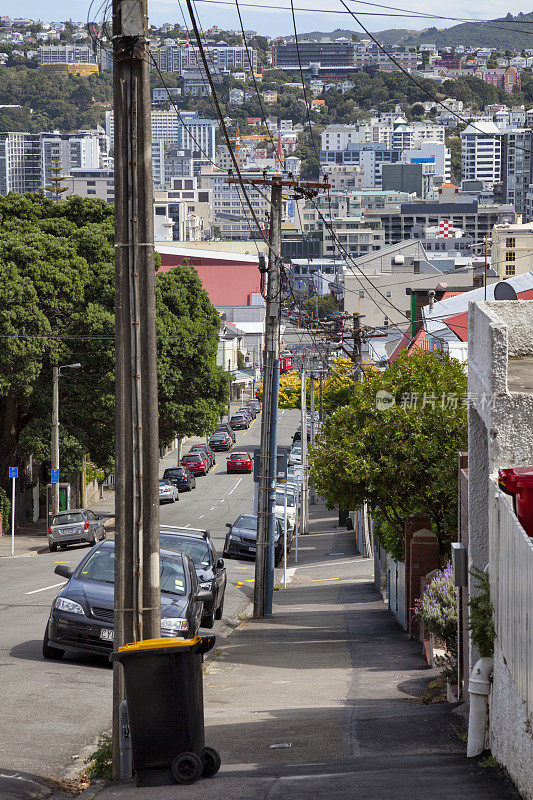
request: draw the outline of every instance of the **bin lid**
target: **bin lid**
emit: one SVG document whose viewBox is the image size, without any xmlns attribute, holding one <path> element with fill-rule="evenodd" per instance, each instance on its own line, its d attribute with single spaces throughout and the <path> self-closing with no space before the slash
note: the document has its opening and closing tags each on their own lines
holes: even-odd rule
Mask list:
<svg viewBox="0 0 533 800">
<path fill-rule="evenodd" d="M 118 652 L 125 652 L 129 653 L 137 651 L 155 649 L 174 647 L 192 647 L 201 642 L 201 637 L 197 636 L 191 639 L 185 639 L 180 637 L 151 639 L 143 640 L 133 643 L 128 643 L 118 648 Z"/>
<path fill-rule="evenodd" d="M 526 466 L 524 467 L 517 467 L 501 469 L 499 471 L 499 484 L 512 492 L 516 492 L 518 485 L 523 486 L 533 486 L 533 466 Z"/>
</svg>

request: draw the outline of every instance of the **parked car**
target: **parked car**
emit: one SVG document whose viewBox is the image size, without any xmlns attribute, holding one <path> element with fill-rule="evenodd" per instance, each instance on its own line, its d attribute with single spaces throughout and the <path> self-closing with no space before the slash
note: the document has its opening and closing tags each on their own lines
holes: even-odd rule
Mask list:
<svg viewBox="0 0 533 800">
<path fill-rule="evenodd" d="M 187 554 L 194 563 L 200 588 L 210 591 L 214 599 L 204 605 L 201 627 L 212 628 L 215 620 L 222 618 L 227 577 L 223 559 L 219 558 L 208 531 L 185 529 L 174 529 L 166 528 L 160 531 L 160 545 L 163 549 Z"/>
<path fill-rule="evenodd" d="M 251 473 L 252 469 L 252 461 L 250 455 L 246 452 L 233 452 L 227 459 L 227 473 L 240 472 L 244 472 Z"/>
<path fill-rule="evenodd" d="M 163 479 L 169 480 L 172 484 L 178 488 L 178 491 L 190 491 L 194 488 L 196 488 L 196 480 L 192 472 L 186 466 L 180 466 L 178 467 L 173 467 L 165 469 L 163 475 Z"/>
<path fill-rule="evenodd" d="M 230 450 L 233 444 L 232 438 L 228 433 L 223 431 L 219 431 L 211 435 L 209 439 L 209 445 L 213 451 L 226 451 Z"/>
<path fill-rule="evenodd" d="M 285 494 L 286 492 L 287 504 L 287 527 L 289 532 L 294 532 L 296 528 L 296 493 L 286 484 L 276 485 L 275 506 L 275 515 L 281 518 L 283 523 L 285 508 Z"/>
<path fill-rule="evenodd" d="M 236 437 L 235 433 L 232 428 L 228 423 L 221 423 L 217 428 L 215 432 L 215 433 L 223 431 L 223 432 L 227 432 L 231 437 L 233 442 L 235 443 L 236 439 Z"/>
<path fill-rule="evenodd" d="M 48 543 L 50 552 L 56 551 L 58 546 L 65 550 L 68 545 L 78 543 L 87 543 L 92 546 L 98 541 L 106 538 L 106 531 L 101 517 L 87 508 L 81 509 L 72 509 L 60 512 L 54 516 L 48 529 Z"/>
<path fill-rule="evenodd" d="M 196 445 L 192 446 L 189 451 L 190 453 L 199 452 L 203 453 L 206 457 L 208 462 L 208 467 L 209 469 L 216 464 L 215 458 L 215 454 L 208 444 L 201 443 Z"/>
<path fill-rule="evenodd" d="M 252 399 L 247 401 L 246 405 L 255 408 L 257 414 L 261 413 L 261 403 L 259 399 L 255 398 Z"/>
<path fill-rule="evenodd" d="M 255 558 L 257 542 L 257 515 L 249 514 L 241 514 L 233 524 L 227 523 L 226 526 L 229 530 L 226 536 L 223 553 L 224 557 L 230 558 L 244 556 Z M 276 517 L 275 554 L 275 565 L 278 566 L 281 562 L 283 558 L 283 531 L 280 521 Z"/>
<path fill-rule="evenodd" d="M 231 417 L 230 422 L 231 426 L 234 430 L 241 429 L 248 429 L 250 426 L 250 421 L 248 417 L 242 414 L 236 414 Z"/>
<path fill-rule="evenodd" d="M 293 465 L 302 464 L 302 450 L 300 445 L 294 444 L 289 454 L 288 459 L 288 465 L 292 466 Z"/>
<path fill-rule="evenodd" d="M 199 475 L 206 475 L 208 471 L 208 465 L 206 456 L 202 453 L 198 452 L 190 453 L 183 456 L 180 463 L 189 470 L 196 476 Z"/>
<path fill-rule="evenodd" d="M 255 419 L 257 415 L 255 408 L 246 404 L 242 406 L 238 409 L 238 413 L 242 413 L 247 414 L 249 415 L 251 419 Z"/>
<path fill-rule="evenodd" d="M 53 601 L 43 640 L 42 651 L 45 659 L 60 659 L 66 651 L 86 652 L 108 656 L 113 647 L 114 633 L 114 569 L 115 553 L 114 542 L 107 541 L 95 545 L 73 571 L 67 564 L 58 564 L 54 572 L 67 579 L 68 583 L 58 593 Z M 195 567 L 187 554 L 168 551 L 163 549 L 160 554 L 161 602 L 161 636 L 192 638 L 197 635 L 203 613 L 203 604 L 212 602 L 212 593 L 199 587 Z"/>
<path fill-rule="evenodd" d="M 168 480 L 159 480 L 159 503 L 173 503 L 179 500 L 179 491 L 177 487 Z"/>
</svg>

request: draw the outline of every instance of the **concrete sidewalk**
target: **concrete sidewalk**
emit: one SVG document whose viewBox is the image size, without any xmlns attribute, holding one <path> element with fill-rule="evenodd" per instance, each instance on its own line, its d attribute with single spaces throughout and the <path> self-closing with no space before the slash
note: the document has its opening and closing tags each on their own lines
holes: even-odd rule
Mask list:
<svg viewBox="0 0 533 800">
<path fill-rule="evenodd" d="M 207 663 L 205 683 L 206 743 L 219 749 L 223 765 L 217 777 L 186 787 L 136 788 L 133 781 L 108 785 L 100 791 L 89 790 L 87 797 L 97 796 L 99 800 L 167 800 L 178 796 L 193 800 L 262 800 L 330 800 L 428 800 L 508 800 L 519 797 L 504 776 L 480 759 L 466 760 L 462 722 L 449 704 L 425 705 L 420 701 L 436 672 L 428 669 L 419 644 L 406 638 L 372 585 L 372 563 L 354 554 L 353 534 L 335 528 L 336 519 L 321 506 L 313 506 L 310 536 L 300 537 L 299 560 L 289 587 L 276 592 L 273 619 L 244 622 L 230 637 L 218 644 L 214 659 Z"/>
</svg>

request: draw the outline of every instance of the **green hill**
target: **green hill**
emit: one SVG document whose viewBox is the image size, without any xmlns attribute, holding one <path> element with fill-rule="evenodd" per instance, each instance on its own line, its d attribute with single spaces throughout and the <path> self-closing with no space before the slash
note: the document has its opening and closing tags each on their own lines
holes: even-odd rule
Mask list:
<svg viewBox="0 0 533 800">
<path fill-rule="evenodd" d="M 496 48 L 502 51 L 531 48 L 533 44 L 532 34 L 533 12 L 521 13 L 514 17 L 508 13 L 506 17 L 492 20 L 488 23 L 464 23 L 440 30 L 434 27 L 418 32 L 413 32 L 411 37 L 404 44 L 410 44 L 433 43 L 440 47 L 450 47 L 461 45 L 468 47 L 487 47 Z"/>
</svg>

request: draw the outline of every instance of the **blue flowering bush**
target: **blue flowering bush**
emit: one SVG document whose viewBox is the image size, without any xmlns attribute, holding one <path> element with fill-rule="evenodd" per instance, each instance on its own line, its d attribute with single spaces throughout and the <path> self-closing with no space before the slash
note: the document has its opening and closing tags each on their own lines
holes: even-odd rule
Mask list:
<svg viewBox="0 0 533 800">
<path fill-rule="evenodd" d="M 453 684 L 457 679 L 457 591 L 452 579 L 452 568 L 449 562 L 445 569 L 438 571 L 434 578 L 426 587 L 422 598 L 416 602 L 415 612 L 427 632 L 432 634 L 444 644 L 445 656 L 435 658 L 436 665 L 442 668 L 443 675 Z"/>
</svg>

